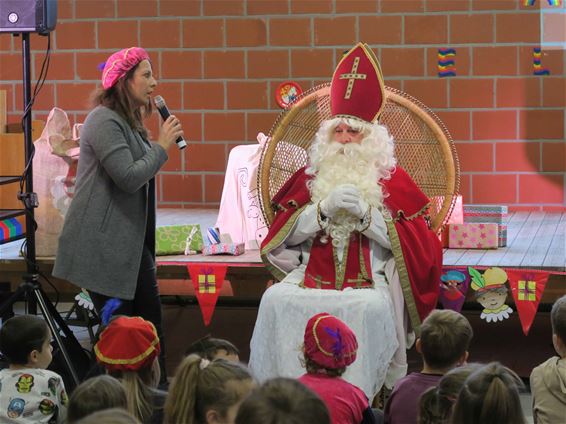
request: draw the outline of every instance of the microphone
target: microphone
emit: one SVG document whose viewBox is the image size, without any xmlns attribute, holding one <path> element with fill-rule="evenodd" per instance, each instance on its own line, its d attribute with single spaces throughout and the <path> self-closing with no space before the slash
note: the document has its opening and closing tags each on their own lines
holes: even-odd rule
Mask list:
<svg viewBox="0 0 566 424">
<path fill-rule="evenodd" d="M 154 99 L 154 103 L 161 116 L 164 121 L 171 115 L 162 96 L 157 95 Z M 176 140 L 177 147 L 182 150 L 188 145 L 181 135 Z"/>
</svg>

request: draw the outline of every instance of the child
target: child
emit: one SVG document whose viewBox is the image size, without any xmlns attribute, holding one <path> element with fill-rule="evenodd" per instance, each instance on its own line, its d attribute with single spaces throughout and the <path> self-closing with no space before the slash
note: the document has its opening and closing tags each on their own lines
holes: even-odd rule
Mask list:
<svg viewBox="0 0 566 424">
<path fill-rule="evenodd" d="M 416 342 L 416 350 L 421 354 L 423 361 L 423 367 L 421 373 L 412 373 L 397 382 L 386 405 L 384 412 L 386 424 L 405 424 L 416 423 L 419 398 L 423 392 L 429 388 L 437 385 L 441 377 L 448 371 L 466 362 L 468 355 L 468 348 L 473 335 L 473 331 L 467 319 L 459 313 L 452 310 L 436 310 L 431 312 L 421 325 L 421 336 Z"/>
<path fill-rule="evenodd" d="M 67 423 L 71 424 L 95 412 L 107 409 L 116 408 L 128 409 L 126 392 L 120 381 L 115 378 L 108 375 L 101 375 L 89 379 L 80 384 L 73 392 L 70 396 L 67 414 Z"/>
<path fill-rule="evenodd" d="M 552 338 L 554 347 L 558 355 L 551 358 L 533 369 L 530 378 L 530 384 L 533 402 L 533 417 L 535 422 L 541 424 L 564 422 L 566 418 L 566 298 L 566 294 L 556 301 L 551 310 L 551 322 L 553 335 Z"/>
<path fill-rule="evenodd" d="M 113 408 L 111 409 L 107 409 L 100 411 L 95 412 L 91 414 L 77 422 L 77 424 L 140 424 L 140 421 L 124 409 L 120 408 Z"/>
<path fill-rule="evenodd" d="M 437 387 L 432 387 L 425 391 L 420 398 L 419 405 L 418 424 L 447 424 L 452 414 L 453 406 L 459 393 L 467 378 L 470 374 L 482 366 L 479 364 L 468 364 L 456 368 L 448 372 L 441 378 Z"/>
<path fill-rule="evenodd" d="M 367 398 L 361 389 L 341 378 L 347 367 L 355 361 L 358 346 L 355 334 L 346 324 L 337 318 L 327 313 L 319 313 L 308 320 L 304 335 L 304 360 L 307 373 L 300 377 L 299 381 L 312 390 L 323 400 L 327 407 L 333 424 L 349 424 L 374 423 L 375 419 Z"/>
<path fill-rule="evenodd" d="M 221 359 L 210 361 L 197 355 L 190 355 L 185 357 L 177 369 L 171 385 L 165 406 L 165 423 L 174 424 L 180 423 L 189 424 L 233 423 L 240 403 L 246 397 L 253 387 L 254 382 L 248 370 L 241 364 Z"/>
<path fill-rule="evenodd" d="M 526 424 L 526 419 L 522 411 L 518 389 L 523 388 L 523 383 L 514 372 L 497 362 L 492 362 L 480 368 L 468 377 L 457 398 L 451 420 L 452 424 Z M 565 422 L 563 418 L 555 423 Z"/>
<path fill-rule="evenodd" d="M 208 335 L 192 343 L 185 353 L 185 355 L 196 354 L 205 359 L 212 360 L 220 358 L 235 362 L 239 362 L 239 350 L 232 343 L 227 340 L 217 338 L 213 338 Z"/>
<path fill-rule="evenodd" d="M 312 391 L 296 380 L 285 378 L 277 378 L 267 381 L 260 387 L 256 388 L 241 404 L 234 424 L 330 424 L 330 415 L 323 401 Z"/>
<path fill-rule="evenodd" d="M 127 410 L 144 423 L 158 423 L 162 422 L 163 409 L 166 393 L 156 389 L 158 383 L 160 379 L 160 369 L 158 361 L 160 350 L 160 345 L 156 330 L 153 324 L 140 317 L 119 316 L 110 322 L 100 335 L 99 339 L 94 348 L 97 360 L 104 366 L 109 374 L 119 379 L 125 389 L 127 398 Z"/>
<path fill-rule="evenodd" d="M 5 322 L 0 331 L 0 350 L 9 361 L 9 368 L 0 371 L 0 422 L 11 422 L 62 423 L 65 419 L 68 400 L 62 378 L 57 374 L 46 369 L 52 361 L 51 331 L 45 321 L 39 317 L 28 315 L 12 317 Z"/>
</svg>

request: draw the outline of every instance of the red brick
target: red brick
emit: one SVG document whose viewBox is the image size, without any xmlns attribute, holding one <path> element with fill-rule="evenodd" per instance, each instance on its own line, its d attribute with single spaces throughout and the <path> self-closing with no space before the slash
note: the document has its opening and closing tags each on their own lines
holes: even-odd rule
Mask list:
<svg viewBox="0 0 566 424">
<path fill-rule="evenodd" d="M 140 29 L 141 45 L 145 48 L 177 48 L 181 47 L 180 29 L 181 25 L 180 21 L 177 19 L 158 19 L 154 20 L 140 20 Z"/>
<path fill-rule="evenodd" d="M 226 18 L 226 43 L 227 47 L 248 47 L 265 46 L 266 42 L 266 21 L 263 19 L 236 19 Z"/>
<path fill-rule="evenodd" d="M 405 44 L 443 44 L 448 42 L 448 21 L 447 16 L 439 15 L 410 15 L 404 17 L 405 21 L 404 26 L 405 30 L 404 35 Z"/>
<path fill-rule="evenodd" d="M 75 77 L 74 54 L 69 52 L 52 52 L 50 55 L 50 60 L 47 79 L 66 80 L 73 80 Z M 45 54 L 36 54 L 33 55 L 35 64 L 35 72 L 32 72 L 32 81 L 38 79 L 41 69 L 42 64 L 45 58 Z"/>
<path fill-rule="evenodd" d="M 275 46 L 306 46 L 311 44 L 310 19 L 304 18 L 271 18 L 269 23 L 270 41 L 270 45 Z"/>
<path fill-rule="evenodd" d="M 227 82 L 227 108 L 232 110 L 235 109 L 264 109 L 268 107 L 267 82 L 255 81 L 235 81 L 233 82 Z"/>
<path fill-rule="evenodd" d="M 96 52 L 92 53 L 90 52 L 76 52 L 76 74 L 78 80 L 101 80 L 102 70 L 98 68 L 101 63 L 105 63 L 109 55 L 107 52 L 100 53 Z"/>
<path fill-rule="evenodd" d="M 224 181 L 224 175 L 205 175 L 205 202 L 210 203 L 219 203 L 221 199 Z"/>
<path fill-rule="evenodd" d="M 344 17 L 320 18 L 314 18 L 314 41 L 315 45 L 353 45 L 357 41 L 356 32 L 356 18 L 353 16 L 348 16 Z"/>
<path fill-rule="evenodd" d="M 233 50 L 227 51 L 204 51 L 204 74 L 205 78 L 245 78 L 245 60 L 243 51 Z"/>
<path fill-rule="evenodd" d="M 513 10 L 517 9 L 518 3 L 520 2 L 513 0 L 472 0 L 472 10 Z"/>
<path fill-rule="evenodd" d="M 138 37 L 138 21 L 118 21 L 100 21 L 97 23 L 98 27 L 98 47 L 101 49 L 121 49 L 125 46 L 136 46 L 140 45 Z"/>
<path fill-rule="evenodd" d="M 566 60 L 564 50 L 543 50 L 540 58 L 542 67 L 549 70 L 551 75 L 562 75 L 564 72 L 564 61 Z M 533 46 L 518 46 L 519 54 L 519 71 L 520 75 L 533 75 L 534 68 L 533 63 Z"/>
<path fill-rule="evenodd" d="M 456 143 L 456 148 L 460 165 L 461 172 L 493 172 L 493 162 L 494 154 L 493 143 L 478 143 L 474 142 L 472 143 Z"/>
<path fill-rule="evenodd" d="M 401 44 L 402 26 L 402 17 L 397 15 L 374 15 L 370 16 L 359 16 L 359 27 L 360 39 L 369 44 Z"/>
<path fill-rule="evenodd" d="M 511 110 L 493 110 L 489 111 L 478 111 L 472 112 L 472 136 L 474 140 L 496 140 L 515 139 L 517 135 L 516 132 L 517 115 L 515 111 Z"/>
<path fill-rule="evenodd" d="M 540 106 L 541 104 L 540 81 L 536 78 L 502 78 L 496 80 L 496 107 L 531 107 Z"/>
<path fill-rule="evenodd" d="M 21 80 L 23 73 L 22 65 L 22 58 L 20 54 L 12 53 L 0 53 L 0 81 L 13 80 Z"/>
<path fill-rule="evenodd" d="M 464 0 L 426 0 L 426 12 L 436 12 L 459 11 L 468 11 L 470 6 L 469 2 Z"/>
<path fill-rule="evenodd" d="M 235 141 L 241 143 L 245 138 L 245 115 L 242 113 L 209 113 L 205 115 L 204 126 L 204 141 Z"/>
<path fill-rule="evenodd" d="M 542 43 L 566 43 L 566 13 L 563 9 L 562 13 L 543 13 L 543 30 L 541 35 L 541 39 Z"/>
<path fill-rule="evenodd" d="M 161 197 L 164 202 L 203 202 L 203 175 L 172 174 L 161 174 L 162 184 L 163 190 L 161 194 Z M 187 148 L 192 148 L 192 145 Z"/>
<path fill-rule="evenodd" d="M 471 186 L 471 175 L 462 174 L 464 175 L 460 175 L 460 183 L 459 192 L 462 196 L 464 205 L 465 204 L 470 203 L 472 203 Z"/>
<path fill-rule="evenodd" d="M 57 100 L 56 106 L 66 111 L 77 110 L 84 110 L 90 108 L 89 97 L 96 87 L 96 84 L 92 83 L 78 83 L 66 84 L 58 83 L 56 88 Z"/>
<path fill-rule="evenodd" d="M 327 49 L 320 48 L 316 49 L 295 49 L 291 51 L 291 76 L 295 78 L 314 77 L 323 77 L 330 78 L 334 70 L 334 63 L 333 59 L 334 53 L 332 49 Z"/>
<path fill-rule="evenodd" d="M 517 202 L 517 176 L 506 174 L 481 174 L 477 175 L 472 175 L 472 202 L 480 204 L 484 203 L 489 204 L 509 204 Z"/>
<path fill-rule="evenodd" d="M 76 0 L 57 0 L 57 19 L 71 19 L 75 17 L 74 11 Z"/>
<path fill-rule="evenodd" d="M 519 203 L 534 203 L 538 204 L 543 203 L 564 203 L 564 175 L 533 174 L 529 175 L 519 175 Z"/>
<path fill-rule="evenodd" d="M 116 0 L 81 0 L 79 1 L 75 1 L 75 12 L 76 18 L 94 18 L 98 19 L 103 18 L 115 18 L 115 12 Z"/>
<path fill-rule="evenodd" d="M 49 112 L 52 108 L 56 106 L 55 101 L 55 88 L 54 84 L 49 83 L 45 83 L 43 86 L 36 99 L 33 106 L 34 113 L 38 111 L 44 111 Z M 23 110 L 23 98 L 19 97 L 17 98 L 18 109 Z M 86 99 L 88 102 L 88 95 Z M 38 119 L 35 116 L 34 119 Z"/>
<path fill-rule="evenodd" d="M 153 96 L 161 95 L 165 99 L 167 106 L 171 113 L 177 114 L 178 111 L 183 110 L 183 82 L 159 82 L 153 94 Z"/>
<path fill-rule="evenodd" d="M 224 24 L 222 19 L 185 19 L 183 22 L 183 47 L 189 47 L 193 48 L 198 47 L 223 47 L 224 43 Z"/>
<path fill-rule="evenodd" d="M 14 37 L 9 33 L 1 33 L 0 36 L 0 51 L 5 52 L 11 51 L 12 49 L 12 40 Z"/>
<path fill-rule="evenodd" d="M 180 51 L 163 51 L 161 54 L 161 73 L 160 78 L 175 79 L 202 78 L 201 67 L 202 59 L 200 51 L 192 51 L 182 50 Z"/>
<path fill-rule="evenodd" d="M 342 13 L 369 13 L 373 14 L 377 13 L 378 9 L 378 0 L 335 0 L 335 11 L 337 14 Z"/>
<path fill-rule="evenodd" d="M 473 75 L 479 76 L 484 75 L 493 75 L 497 76 L 506 75 L 517 75 L 517 47 L 513 46 L 501 46 L 497 47 L 473 47 Z"/>
<path fill-rule="evenodd" d="M 455 64 L 454 64 L 457 76 L 464 76 L 471 75 L 471 61 L 470 63 L 471 48 L 463 47 L 459 47 L 455 49 L 457 54 L 453 58 Z M 427 71 L 427 75 L 431 77 L 433 76 L 438 77 L 439 70 L 438 67 L 438 63 L 439 57 L 438 48 L 426 48 Z"/>
<path fill-rule="evenodd" d="M 493 107 L 494 97 L 494 81 L 491 79 L 451 79 L 450 84 L 450 107 L 457 108 L 486 108 Z"/>
<path fill-rule="evenodd" d="M 543 90 L 542 105 L 546 107 L 566 107 L 566 82 L 564 77 L 555 77 L 549 76 L 543 78 Z"/>
<path fill-rule="evenodd" d="M 30 33 L 30 48 L 31 52 L 40 52 L 44 54 L 47 49 L 48 43 L 48 37 L 40 35 L 36 33 Z M 21 51 L 21 42 L 19 38 L 14 39 L 14 51 Z M 52 41 L 51 48 L 53 49 L 54 44 L 53 43 L 53 36 Z"/>
<path fill-rule="evenodd" d="M 175 114 L 181 121 L 185 139 L 190 142 L 203 142 L 202 121 L 202 113 L 197 113 L 177 112 Z"/>
<path fill-rule="evenodd" d="M 57 29 L 55 32 L 55 43 L 57 49 L 92 49 L 96 48 L 95 39 L 95 26 L 94 22 L 83 21 L 79 22 L 58 22 Z"/>
<path fill-rule="evenodd" d="M 553 139 L 564 140 L 565 135 L 564 130 L 564 111 L 561 109 L 555 109 L 553 110 L 527 110 L 519 111 L 519 138 L 524 139 Z"/>
<path fill-rule="evenodd" d="M 380 62 L 382 67 L 383 74 L 389 78 L 396 76 L 424 76 L 424 50 L 421 48 L 381 48 L 381 58 Z"/>
<path fill-rule="evenodd" d="M 185 82 L 184 87 L 185 96 L 184 97 L 184 104 L 186 109 L 224 109 L 225 102 L 224 95 L 224 83 L 222 82 L 204 81 L 206 82 Z"/>
<path fill-rule="evenodd" d="M 217 172 L 225 171 L 226 167 L 226 144 L 198 143 L 200 144 L 194 144 L 190 146 L 190 154 L 188 159 L 185 164 L 187 171 L 198 171 Z"/>
<path fill-rule="evenodd" d="M 562 142 L 542 142 L 542 171 L 547 172 L 566 172 L 566 143 Z"/>
<path fill-rule="evenodd" d="M 182 171 L 183 155 L 186 150 L 182 151 L 174 146 L 167 151 L 168 159 L 165 163 L 161 169 L 161 171 L 172 172 L 178 172 Z M 190 148 L 192 149 L 193 144 Z"/>
<path fill-rule="evenodd" d="M 380 11 L 383 13 L 417 13 L 424 12 L 424 0 L 380 0 Z"/>
<path fill-rule="evenodd" d="M 496 14 L 496 43 L 537 43 L 540 39 L 540 17 L 538 12 L 532 13 L 524 13 L 508 14 Z"/>
<path fill-rule="evenodd" d="M 247 15 L 268 15 L 289 14 L 289 5 L 287 1 L 273 0 L 247 0 Z"/>
<path fill-rule="evenodd" d="M 465 15 L 450 15 L 450 43 L 455 44 L 488 43 L 493 42 L 493 32 L 491 29 L 493 25 L 493 15 L 489 14 L 469 14 Z M 465 3 L 456 1 L 452 3 Z"/>
<path fill-rule="evenodd" d="M 285 78 L 289 76 L 289 55 L 287 50 L 250 50 L 247 54 L 247 73 L 248 78 Z"/>
<path fill-rule="evenodd" d="M 277 118 L 278 114 L 277 112 L 251 112 L 246 114 L 247 116 L 246 122 L 247 130 L 247 141 L 257 142 L 257 134 L 262 131 L 264 134 L 268 134 L 275 122 Z"/>
<path fill-rule="evenodd" d="M 143 0 L 129 1 L 117 0 L 118 12 L 118 17 L 153 17 L 157 16 L 157 6 L 158 0 Z"/>
<path fill-rule="evenodd" d="M 423 79 L 421 80 L 406 80 L 404 83 L 404 91 L 421 101 L 424 104 L 430 108 L 444 108 L 448 107 L 448 100 L 447 89 L 448 81 L 445 79 Z"/>
<path fill-rule="evenodd" d="M 329 13 L 333 12 L 333 0 L 290 0 L 292 14 L 308 14 Z"/>
<path fill-rule="evenodd" d="M 201 0 L 160 0 L 159 5 L 159 16 L 201 16 Z"/>
<path fill-rule="evenodd" d="M 462 111 L 447 110 L 443 111 L 437 111 L 435 112 L 440 119 L 444 123 L 454 141 L 466 141 L 471 139 L 470 135 L 471 127 L 470 123 L 471 115 L 470 111 Z"/>
<path fill-rule="evenodd" d="M 496 148 L 496 171 L 501 172 L 509 171 L 516 172 L 536 172 L 540 171 L 540 143 L 528 142 L 530 143 L 516 141 L 514 142 L 504 142 L 495 144 Z"/>
<path fill-rule="evenodd" d="M 203 16 L 216 16 L 239 15 L 244 15 L 244 0 L 207 0 L 203 2 Z"/>
</svg>

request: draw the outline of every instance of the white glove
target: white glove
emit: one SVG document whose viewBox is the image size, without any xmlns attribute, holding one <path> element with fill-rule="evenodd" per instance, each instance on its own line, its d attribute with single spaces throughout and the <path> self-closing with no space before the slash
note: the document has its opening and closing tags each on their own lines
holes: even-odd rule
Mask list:
<svg viewBox="0 0 566 424">
<path fill-rule="evenodd" d="M 359 198 L 355 203 L 343 208 L 345 209 L 350 213 L 360 219 L 363 219 L 367 212 L 369 207 L 368 203 L 363 200 L 364 199 Z"/>
<path fill-rule="evenodd" d="M 322 214 L 327 217 L 332 218 L 341 209 L 349 210 L 359 203 L 359 191 L 352 184 L 344 184 L 338 186 L 330 192 L 328 196 L 320 202 L 320 209 Z"/>
</svg>

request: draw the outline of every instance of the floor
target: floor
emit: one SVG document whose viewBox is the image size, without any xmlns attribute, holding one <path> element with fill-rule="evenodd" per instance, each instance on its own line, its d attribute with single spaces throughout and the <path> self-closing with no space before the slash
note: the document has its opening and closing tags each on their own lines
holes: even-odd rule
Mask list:
<svg viewBox="0 0 566 424">
<path fill-rule="evenodd" d="M 91 348 L 91 343 L 89 333 L 85 327 L 77 326 L 69 326 L 82 346 L 89 349 Z M 522 408 L 527 418 L 527 423 L 532 424 L 533 422 L 531 406 L 531 399 L 530 390 L 521 394 L 521 400 Z M 56 307 L 62 317 L 66 317 L 67 313 L 72 307 L 72 303 L 61 303 Z M 21 314 L 25 313 L 25 306 L 23 302 L 17 302 L 14 306 L 14 312 L 17 314 Z"/>
</svg>

